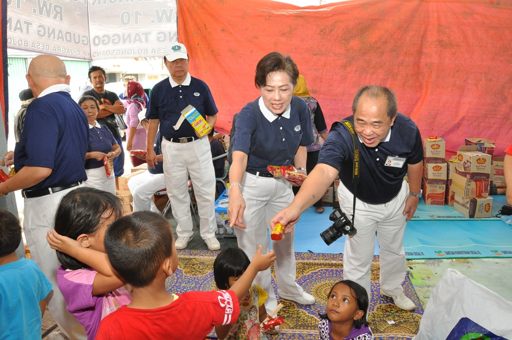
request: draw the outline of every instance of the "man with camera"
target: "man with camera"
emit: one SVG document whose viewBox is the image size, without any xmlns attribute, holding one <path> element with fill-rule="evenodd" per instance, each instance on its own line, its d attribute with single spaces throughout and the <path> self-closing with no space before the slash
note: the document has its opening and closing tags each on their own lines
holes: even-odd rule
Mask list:
<svg viewBox="0 0 512 340">
<path fill-rule="evenodd" d="M 272 223 L 281 222 L 290 231 L 302 212 L 321 197 L 339 174 L 340 180 L 338 195 L 341 211 L 333 217 L 335 221 L 332 227 L 321 235 L 327 243 L 344 234 L 353 235 L 346 239 L 343 261 L 344 279 L 354 280 L 365 288 L 371 294 L 370 274 L 376 234 L 380 249 L 380 284 L 381 294 L 391 297 L 397 306 L 406 310 L 412 310 L 417 307 L 404 293 L 401 285 L 406 273 L 405 255 L 403 248 L 403 238 L 406 221 L 412 217 L 419 203 L 423 161 L 423 151 L 420 133 L 414 122 L 402 114 L 398 114 L 395 96 L 389 89 L 379 86 L 367 86 L 360 89 L 355 96 L 352 107 L 353 114 L 343 122 L 338 122 L 333 125 L 328 138 L 321 150 L 318 163 L 306 180 L 290 206 L 280 212 L 273 218 Z M 354 226 L 350 225 L 354 202 L 355 210 Z M 407 174 L 408 183 L 403 180 Z"/>
</svg>

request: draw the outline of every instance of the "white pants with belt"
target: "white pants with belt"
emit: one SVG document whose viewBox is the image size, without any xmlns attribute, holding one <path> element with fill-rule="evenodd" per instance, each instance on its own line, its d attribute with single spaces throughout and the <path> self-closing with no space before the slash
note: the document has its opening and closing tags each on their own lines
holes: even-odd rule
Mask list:
<svg viewBox="0 0 512 340">
<path fill-rule="evenodd" d="M 235 229 L 238 245 L 247 255 L 251 259 L 255 253 L 258 245 L 262 245 L 264 254 L 268 251 L 270 239 L 270 221 L 279 211 L 287 207 L 293 199 L 294 195 L 291 188 L 291 184 L 284 180 L 278 180 L 266 177 L 260 177 L 246 172 L 243 183 L 242 192 L 246 205 L 244 215 L 245 229 Z M 303 294 L 303 289 L 296 282 L 296 264 L 294 248 L 294 232 L 286 234 L 282 240 L 272 242 L 272 247 L 276 253 L 275 270 L 279 292 L 294 296 Z M 277 305 L 276 295 L 271 284 L 271 269 L 258 273 L 254 282 L 266 290 L 269 295 L 266 305 L 268 311 L 274 310 Z"/>
<path fill-rule="evenodd" d="M 153 174 L 148 171 L 144 171 L 144 172 L 130 178 L 128 182 L 128 186 L 133 198 L 133 211 L 156 211 L 152 204 L 155 192 L 165 189 L 165 183 L 164 174 Z"/>
<path fill-rule="evenodd" d="M 24 199 L 24 231 L 26 239 L 32 258 L 51 282 L 53 289 L 53 296 L 48 306 L 49 311 L 52 316 L 61 329 L 72 339 L 85 339 L 86 337 L 84 329 L 78 322 L 66 309 L 66 305 L 63 297 L 58 287 L 56 279 L 56 272 L 60 264 L 57 258 L 55 250 L 51 249 L 46 239 L 47 233 L 54 228 L 55 215 L 58 207 L 63 196 L 81 186 L 78 186 L 55 193 L 39 197 Z"/>
<path fill-rule="evenodd" d="M 90 169 L 86 169 L 87 180 L 84 184 L 85 186 L 90 187 L 109 192 L 116 195 L 116 188 L 115 179 L 113 170 L 111 176 L 107 177 L 105 169 L 102 165 L 101 167 Z"/>
<path fill-rule="evenodd" d="M 198 209 L 200 228 L 200 234 L 203 239 L 215 237 L 215 232 L 217 228 L 215 216 L 215 174 L 213 165 L 210 145 L 208 139 L 206 137 L 187 143 L 174 143 L 169 141 L 164 138 L 161 146 L 163 158 L 163 165 L 166 189 L 169 197 L 174 218 L 177 222 L 177 228 L 176 230 L 178 237 L 191 237 L 193 234 L 193 222 L 190 209 L 190 197 L 188 189 L 188 177 L 190 176 Z"/>
<path fill-rule="evenodd" d="M 387 203 L 374 205 L 366 203 L 358 199 L 356 200 L 355 227 L 357 231 L 356 235 L 351 238 L 347 237 L 345 243 L 345 251 L 343 257 L 343 278 L 357 282 L 367 290 L 369 298 L 371 299 L 371 266 L 374 253 L 374 244 L 376 235 L 379 244 L 380 276 L 380 289 L 397 296 L 402 290 L 401 285 L 405 278 L 406 270 L 406 264 L 403 246 L 403 239 L 406 223 L 406 217 L 402 214 L 409 191 L 407 182 L 404 181 L 398 195 Z M 341 182 L 338 188 L 338 197 L 342 211 L 348 216 L 352 217 L 353 195 Z"/>
</svg>

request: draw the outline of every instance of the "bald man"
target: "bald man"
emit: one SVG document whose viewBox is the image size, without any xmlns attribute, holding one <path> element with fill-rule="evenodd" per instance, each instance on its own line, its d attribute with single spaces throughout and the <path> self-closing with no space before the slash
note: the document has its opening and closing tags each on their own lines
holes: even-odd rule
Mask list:
<svg viewBox="0 0 512 340">
<path fill-rule="evenodd" d="M 64 301 L 56 283 L 56 270 L 59 264 L 55 251 L 50 248 L 46 240 L 46 233 L 53 228 L 55 213 L 62 197 L 86 180 L 84 162 L 88 144 L 88 126 L 86 117 L 82 110 L 73 100 L 70 95 L 69 80 L 64 63 L 57 56 L 41 55 L 31 61 L 26 78 L 35 98 L 27 110 L 23 130 L 19 141 L 15 145 L 14 160 L 16 174 L 8 180 L 0 184 L 0 194 L 4 195 L 10 192 L 21 189 L 24 200 L 24 232 L 32 257 L 54 285 L 54 295 L 49 305 L 49 310 L 58 325 L 72 338 L 81 338 L 84 333 L 82 328 L 65 309 Z"/>
</svg>

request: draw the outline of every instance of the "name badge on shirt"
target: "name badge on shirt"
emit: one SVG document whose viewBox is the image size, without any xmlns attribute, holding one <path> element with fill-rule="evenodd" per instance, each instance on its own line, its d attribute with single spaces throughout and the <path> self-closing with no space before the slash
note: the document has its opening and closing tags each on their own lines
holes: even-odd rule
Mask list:
<svg viewBox="0 0 512 340">
<path fill-rule="evenodd" d="M 406 160 L 406 158 L 392 156 L 388 156 L 385 163 L 385 166 L 397 168 L 402 168 Z"/>
</svg>

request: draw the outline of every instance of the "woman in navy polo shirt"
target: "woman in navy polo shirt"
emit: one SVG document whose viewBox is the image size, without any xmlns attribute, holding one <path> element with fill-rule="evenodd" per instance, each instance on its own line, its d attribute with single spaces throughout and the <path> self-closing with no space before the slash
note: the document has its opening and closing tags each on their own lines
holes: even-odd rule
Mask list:
<svg viewBox="0 0 512 340">
<path fill-rule="evenodd" d="M 110 192 L 116 195 L 116 189 L 114 173 L 112 163 L 113 159 L 120 155 L 121 149 L 117 142 L 108 128 L 99 124 L 96 120 L 99 110 L 99 103 L 93 96 L 83 96 L 78 103 L 86 115 L 89 126 L 89 142 L 88 151 L 86 154 L 85 166 L 87 177 L 86 186 L 93 187 L 97 189 Z"/>
<path fill-rule="evenodd" d="M 267 171 L 267 165 L 293 165 L 297 168 L 305 169 L 307 153 L 306 146 L 313 142 L 311 121 L 308 109 L 304 101 L 292 94 L 298 75 L 298 69 L 292 59 L 277 52 L 272 52 L 263 57 L 258 63 L 256 69 L 255 83 L 261 94 L 259 98 L 247 104 L 236 117 L 230 172 L 229 211 L 230 225 L 235 227 L 238 245 L 250 257 L 254 255 L 258 244 L 262 244 L 266 253 L 269 243 L 270 219 L 281 209 L 287 206 L 294 198 L 290 182 L 275 178 Z M 296 265 L 293 244 L 293 230 L 281 240 L 273 243 L 273 248 L 277 256 L 275 270 L 277 278 L 279 297 L 303 304 L 314 304 L 315 298 L 307 293 L 295 282 L 296 274 Z M 271 285 L 271 274 L 269 269 L 259 273 L 255 281 L 270 294 L 265 307 L 270 311 L 276 307 L 277 301 Z"/>
</svg>

